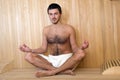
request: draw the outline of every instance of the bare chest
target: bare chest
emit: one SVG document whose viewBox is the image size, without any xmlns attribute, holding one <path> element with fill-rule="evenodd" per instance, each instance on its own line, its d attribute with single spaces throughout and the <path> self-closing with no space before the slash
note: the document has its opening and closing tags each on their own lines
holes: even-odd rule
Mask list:
<svg viewBox="0 0 120 80">
<path fill-rule="evenodd" d="M 61 30 L 58 29 L 56 30 L 51 30 L 49 31 L 47 36 L 47 40 L 49 44 L 54 44 L 54 43 L 58 44 L 62 44 L 66 43 L 69 39 L 69 34 L 66 30 L 60 29 Z"/>
</svg>

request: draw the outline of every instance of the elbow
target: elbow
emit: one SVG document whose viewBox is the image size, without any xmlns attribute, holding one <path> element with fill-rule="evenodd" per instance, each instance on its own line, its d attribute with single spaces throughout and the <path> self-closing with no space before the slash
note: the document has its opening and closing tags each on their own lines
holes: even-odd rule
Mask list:
<svg viewBox="0 0 120 80">
<path fill-rule="evenodd" d="M 40 52 L 45 53 L 47 52 L 47 48 L 43 48 L 41 49 L 42 51 Z"/>
<path fill-rule="evenodd" d="M 43 53 L 46 53 L 47 51 L 47 49 L 41 49 L 42 54 Z"/>
</svg>

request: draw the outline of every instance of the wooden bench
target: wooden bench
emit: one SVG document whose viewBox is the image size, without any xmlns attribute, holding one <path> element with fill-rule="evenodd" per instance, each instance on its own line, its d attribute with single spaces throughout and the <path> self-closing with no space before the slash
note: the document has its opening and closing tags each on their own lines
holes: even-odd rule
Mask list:
<svg viewBox="0 0 120 80">
<path fill-rule="evenodd" d="M 8 71 L 12 69 L 13 69 L 13 60 L 9 61 L 2 60 L 4 61 L 0 61 L 0 74 Z"/>
<path fill-rule="evenodd" d="M 120 59 L 112 59 L 114 60 L 110 60 L 104 63 L 102 67 L 102 74 L 105 75 L 120 75 Z"/>
</svg>

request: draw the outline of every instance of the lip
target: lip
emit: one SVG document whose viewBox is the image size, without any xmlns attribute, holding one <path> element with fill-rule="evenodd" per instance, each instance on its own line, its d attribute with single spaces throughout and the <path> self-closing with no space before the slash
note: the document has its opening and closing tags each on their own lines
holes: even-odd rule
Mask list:
<svg viewBox="0 0 120 80">
<path fill-rule="evenodd" d="M 56 20 L 56 18 L 51 19 L 54 20 Z"/>
<path fill-rule="evenodd" d="M 56 21 L 56 19 L 52 19 L 52 21 Z"/>
</svg>

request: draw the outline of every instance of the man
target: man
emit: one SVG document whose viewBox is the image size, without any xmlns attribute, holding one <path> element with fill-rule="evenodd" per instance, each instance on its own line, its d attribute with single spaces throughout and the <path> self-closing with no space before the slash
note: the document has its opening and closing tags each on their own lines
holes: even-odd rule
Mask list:
<svg viewBox="0 0 120 80">
<path fill-rule="evenodd" d="M 57 74 L 68 74 L 72 75 L 73 73 L 73 71 L 79 63 L 81 59 L 85 56 L 85 54 L 83 50 L 87 48 L 89 44 L 87 41 L 84 42 L 81 47 L 78 47 L 78 45 L 76 43 L 75 31 L 74 31 L 73 27 L 67 24 L 62 24 L 60 21 L 61 16 L 62 12 L 61 8 L 58 4 L 54 3 L 53 3 L 51 4 L 50 4 L 47 11 L 51 22 L 52 24 L 44 28 L 43 31 L 42 46 L 40 48 L 36 49 L 32 49 L 27 46 L 24 44 L 20 46 L 20 50 L 27 53 L 25 57 L 26 60 L 30 63 L 40 68 L 41 68 L 41 70 L 36 72 L 35 76 L 36 75 L 38 77 L 47 76 L 51 76 Z M 47 56 L 44 55 L 45 51 L 46 53 L 49 48 L 49 50 L 50 54 Z"/>
</svg>

